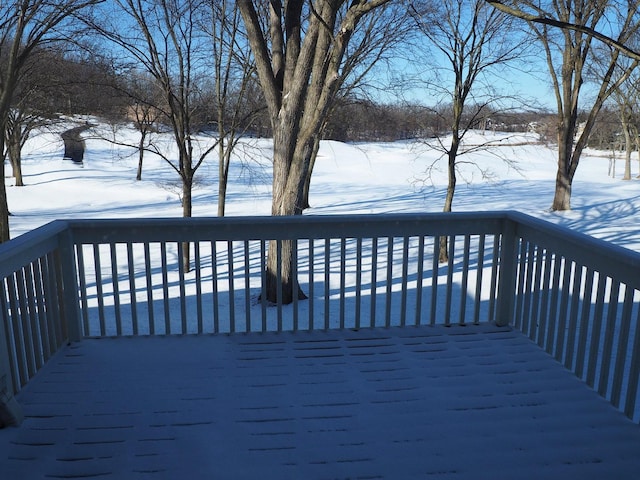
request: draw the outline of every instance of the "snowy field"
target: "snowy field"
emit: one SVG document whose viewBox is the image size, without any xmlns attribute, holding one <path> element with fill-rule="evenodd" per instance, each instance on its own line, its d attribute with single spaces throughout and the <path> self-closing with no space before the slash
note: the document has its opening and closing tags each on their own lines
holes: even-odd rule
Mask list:
<svg viewBox="0 0 640 480">
<path fill-rule="evenodd" d="M 518 383 L 514 383 L 514 371 L 502 359 L 492 360 L 465 342 L 464 349 L 428 348 L 430 379 L 436 382 L 435 387 L 425 384 L 424 364 L 418 362 L 419 390 L 407 389 L 406 396 L 422 395 L 422 409 L 404 406 L 397 410 L 405 423 L 397 423 L 396 417 L 372 408 L 371 398 L 365 395 L 367 404 L 348 408 L 364 410 L 353 416 L 360 425 L 371 425 L 364 413 L 382 422 L 384 435 L 366 433 L 366 441 L 388 438 L 389 426 L 418 435 L 392 444 L 405 455 L 399 468 L 388 462 L 386 443 L 375 443 L 380 453 L 354 435 L 348 448 L 355 450 L 354 458 L 379 456 L 384 466 L 393 465 L 393 474 L 411 467 L 416 460 L 438 461 L 442 472 L 459 473 L 460 478 L 499 478 L 530 476 L 540 478 L 631 478 L 637 470 L 637 446 L 640 442 L 636 425 L 628 422 L 585 389 L 569 396 L 567 385 L 575 379 L 562 377 L 560 382 L 547 370 L 532 365 L 542 353 L 535 349 L 537 357 L 520 357 L 525 349 L 535 348 L 515 337 L 516 344 L 507 348 L 521 372 L 517 373 Z M 30 445 L 29 462 L 20 461 L 24 444 L 14 440 L 23 430 L 5 429 L 0 436 L 1 468 L 14 478 L 26 478 L 26 471 L 55 472 L 57 476 L 78 477 L 80 468 L 91 469 L 92 474 L 132 469 L 142 472 L 160 472 L 158 478 L 175 478 L 185 473 L 184 466 L 210 462 L 214 472 L 220 473 L 217 457 L 202 449 L 202 445 L 223 445 L 233 451 L 224 460 L 238 458 L 233 440 L 240 438 L 245 446 L 255 446 L 243 437 L 236 437 L 238 424 L 222 419 L 222 425 L 232 424 L 234 432 L 229 434 L 218 426 L 219 415 L 211 423 L 216 428 L 202 429 L 211 414 L 220 408 L 211 401 L 201 402 L 207 394 L 203 388 L 213 388 L 210 399 L 219 398 L 219 384 L 226 390 L 227 382 L 210 381 L 222 364 L 225 372 L 238 362 L 215 356 L 229 348 L 212 348 L 209 342 L 203 350 L 187 350 L 192 343 L 178 342 L 180 349 L 167 346 L 172 337 L 154 339 L 162 341 L 160 354 L 152 355 L 151 343 L 111 342 L 105 355 L 92 365 L 58 356 L 77 375 L 77 366 L 84 366 L 91 381 L 99 380 L 99 388 L 86 388 L 89 401 L 67 383 L 56 381 L 30 384 L 25 391 L 36 392 L 26 424 L 41 447 L 38 458 Z M 567 226 L 640 252 L 640 229 L 637 218 L 640 207 L 640 180 L 621 181 L 622 161 L 618 161 L 616 178 L 608 177 L 610 153 L 593 151 L 583 159 L 574 183 L 573 211 L 563 213 L 549 213 L 554 187 L 556 156 L 553 148 L 538 144 L 534 135 L 512 136 L 476 132 L 467 140 L 471 145 L 501 139 L 500 146 L 464 157 L 454 211 L 497 210 L 512 209 Z M 118 147 L 98 138 L 98 131 L 88 132 L 86 159 L 82 167 L 62 159 L 63 148 L 60 136 L 50 132 L 33 137 L 26 146 L 23 167 L 26 187 L 8 187 L 12 234 L 16 236 L 57 218 L 102 218 L 177 217 L 181 215 L 179 178 L 162 159 L 147 154 L 142 181 L 136 181 L 137 155 L 135 148 Z M 423 143 L 413 142 L 350 144 L 323 141 L 312 184 L 310 214 L 436 212 L 442 210 L 446 181 L 445 166 L 433 149 Z M 228 199 L 228 215 L 267 215 L 270 210 L 270 140 L 246 139 L 232 167 Z M 103 301 L 109 312 L 121 307 L 123 334 L 131 333 L 131 310 L 140 309 L 138 317 L 143 319 L 146 308 L 162 308 L 160 295 L 147 303 L 143 274 L 131 293 L 126 277 L 120 282 L 119 293 L 133 297 L 140 295 L 138 304 L 114 304 L 105 278 L 105 290 L 99 294 L 93 285 L 88 289 L 91 329 L 97 324 L 97 302 Z M 295 405 L 309 400 L 292 397 L 293 386 L 286 384 L 280 397 L 265 395 L 263 389 L 252 391 L 269 402 L 287 400 L 275 407 L 270 403 L 260 415 L 279 414 L 293 420 L 282 425 L 308 427 L 301 419 L 322 418 L 322 433 L 331 421 L 326 412 L 328 405 L 357 405 L 341 398 L 311 411 L 323 417 L 310 417 L 309 409 L 302 411 Z M 194 194 L 194 215 L 212 217 L 216 213 L 217 165 L 212 159 L 201 166 Z M 128 449 L 122 457 L 96 450 L 100 444 L 110 451 L 112 441 L 103 442 L 103 435 L 114 435 L 111 428 L 123 433 L 122 447 L 150 445 L 149 439 L 155 434 L 163 437 L 157 451 L 130 454 Z M 364 370 L 353 373 L 341 364 L 332 371 L 320 360 L 324 375 L 330 370 L 330 384 L 345 374 L 354 393 L 362 389 Z M 376 388 L 386 387 L 395 400 L 404 399 L 397 380 L 407 381 L 405 368 L 397 374 L 380 375 L 390 387 L 373 378 Z M 319 294 L 311 308 L 311 301 L 299 303 L 300 316 L 305 319 L 314 307 L 316 318 L 320 319 L 325 304 Z M 354 468 L 342 476 L 373 476 L 370 471 L 360 471 L 361 460 L 347 462 L 342 460 L 326 465 Z M 243 399 L 233 388 L 228 390 L 234 397 L 221 407 L 229 413 L 239 409 L 246 416 Z M 289 466 L 300 444 L 289 450 L 270 445 L 272 455 L 284 456 Z M 173 328 L 180 328 L 180 305 L 173 297 L 169 317 Z M 63 427 L 51 428 L 50 417 L 62 408 L 71 412 L 63 420 Z M 148 363 L 137 363 L 125 355 L 114 353 L 116 347 L 133 351 Z M 330 452 L 338 443 L 336 435 L 323 435 L 326 442 L 319 447 Z M 159 368 L 153 372 L 162 378 L 149 375 L 148 364 L 161 365 L 160 358 L 171 364 L 171 369 Z M 469 445 L 490 446 L 487 452 L 456 448 L 470 438 Z M 497 349 L 494 339 L 484 343 L 482 352 L 494 355 Z M 192 306 L 194 279 L 191 275 L 186 282 L 186 291 Z M 119 138 L 137 142 L 135 131 L 119 131 Z M 321 375 L 314 375 L 319 385 L 318 399 L 328 390 Z M 216 277 L 209 267 L 200 272 L 208 285 Z M 175 272 L 170 272 L 169 283 L 176 292 L 181 285 Z M 51 387 L 59 388 L 74 398 L 47 395 Z M 228 336 L 190 338 L 196 341 L 228 341 Z M 252 451 L 250 459 L 236 464 L 262 467 Z M 435 418 L 422 419 L 406 416 L 407 411 L 428 414 Z M 334 324 L 340 312 L 334 308 L 341 302 L 334 302 L 329 317 Z M 118 387 L 116 394 L 106 390 L 107 376 Z M 435 364 L 431 353 L 442 351 L 443 362 Z M 200 393 L 186 404 L 183 391 Z M 272 329 L 276 308 L 269 308 L 269 325 Z M 223 295 L 219 307 L 228 311 L 227 295 Z M 387 346 L 373 346 L 388 359 Z M 281 343 L 278 339 L 277 363 L 282 364 Z M 411 288 L 409 303 L 415 302 L 414 278 Z M 260 320 L 260 305 L 252 304 L 251 308 Z M 231 369 L 229 376 L 234 381 L 246 373 L 246 369 L 239 376 Z M 309 450 L 315 455 L 319 444 L 314 439 Z M 368 300 L 362 304 L 362 317 L 367 317 Z M 593 337 L 590 330 L 583 340 L 589 346 Z M 97 410 L 85 414 L 76 404 Z M 179 440 L 175 446 L 165 443 L 166 437 Z M 439 285 L 446 285 L 446 274 L 443 268 Z M 348 296 L 346 311 L 351 312 L 353 298 Z M 506 477 L 495 473 L 495 468 L 508 470 Z M 632 318 L 637 318 L 639 305 L 636 299 Z M 598 339 L 597 350 L 602 354 L 604 340 Z M 527 459 L 534 459 L 538 464 L 527 468 Z M 452 282 L 457 286 L 460 281 L 457 270 Z M 191 452 L 196 460 L 183 456 L 180 452 Z M 461 416 L 462 421 L 451 421 L 451 414 Z M 220 362 L 211 368 L 207 357 Z M 113 323 L 109 323 L 107 334 L 114 334 Z M 343 364 L 359 365 L 352 357 Z M 553 364 L 559 375 L 570 375 Z M 83 450 L 82 439 L 94 450 Z M 181 441 L 192 431 L 194 440 Z M 433 438 L 433 447 L 424 442 L 424 438 Z M 506 445 L 508 450 L 494 449 L 494 445 Z M 638 162 L 634 161 L 634 178 L 638 173 Z M 488 297 L 484 292 L 481 298 L 484 308 Z M 236 311 L 240 310 L 243 300 L 237 299 Z M 145 412 L 131 420 L 133 411 Z M 114 358 L 126 367 L 114 367 Z M 246 349 L 241 352 L 245 363 L 248 358 Z M 80 461 L 59 462 L 62 457 Z M 236 290 L 241 298 L 243 288 L 240 284 Z M 171 139 L 164 139 L 170 153 Z M 211 304 L 205 304 L 204 311 L 211 312 Z M 105 424 L 97 424 L 95 418 L 105 419 Z M 629 340 L 635 336 L 635 327 L 628 335 Z M 202 293 L 210 303 L 210 291 Z M 49 444 L 42 441 L 46 429 Z M 189 322 L 196 318 L 189 309 Z M 427 400 L 436 401 L 436 407 L 432 408 Z M 341 294 L 330 291 L 333 300 Z M 134 382 L 137 388 L 122 388 Z M 637 405 L 635 419 L 639 419 L 640 409 Z M 195 479 L 198 472 L 186 471 Z M 615 353 L 611 364 L 619 363 Z M 629 361 L 623 373 L 626 381 Z M 162 316 L 158 310 L 156 317 L 162 323 Z M 91 351 L 100 353 L 87 341 Z M 179 402 L 171 395 L 182 395 Z M 264 417 L 255 422 L 265 425 Z M 332 389 L 342 395 L 342 388 Z M 46 415 L 33 415 L 42 410 Z M 131 474 L 126 478 L 142 478 Z"/>
<path fill-rule="evenodd" d="M 574 182 L 571 212 L 555 213 L 549 211 L 553 196 L 556 167 L 556 153 L 553 147 L 539 144 L 533 134 L 512 135 L 475 131 L 466 139 L 467 145 L 477 145 L 491 141 L 500 145 L 461 156 L 460 175 L 453 211 L 498 210 L 517 210 L 640 251 L 640 180 L 634 178 L 638 175 L 638 162 L 634 154 L 631 181 L 621 181 L 623 170 L 622 153 L 617 153 L 616 178 L 609 177 L 611 152 L 589 152 L 583 157 Z M 63 146 L 59 133 L 69 125 L 59 127 L 58 132 L 42 132 L 33 136 L 25 145 L 23 161 L 24 187 L 14 187 L 9 168 L 7 178 L 12 238 L 55 219 L 75 218 L 180 217 L 180 177 L 165 161 L 151 154 L 146 154 L 141 181 L 136 181 L 137 150 L 132 147 L 117 146 L 102 138 L 114 138 L 113 129 L 102 125 L 85 133 L 87 148 L 82 167 L 63 159 Z M 427 143 L 414 141 L 353 144 L 325 141 L 321 146 L 312 182 L 309 214 L 436 212 L 442 210 L 446 184 L 445 163 L 440 154 Z M 267 139 L 245 139 L 239 147 L 231 168 L 226 215 L 268 215 L 270 211 L 271 173 L 270 168 L 271 141 Z M 194 192 L 194 216 L 215 216 L 217 197 L 217 163 L 212 156 L 198 170 Z M 115 135 L 120 142 L 138 143 L 137 132 L 122 128 Z M 163 143 L 171 155 L 171 137 L 155 139 Z M 203 137 L 199 139 L 203 149 L 210 140 Z"/>
</svg>

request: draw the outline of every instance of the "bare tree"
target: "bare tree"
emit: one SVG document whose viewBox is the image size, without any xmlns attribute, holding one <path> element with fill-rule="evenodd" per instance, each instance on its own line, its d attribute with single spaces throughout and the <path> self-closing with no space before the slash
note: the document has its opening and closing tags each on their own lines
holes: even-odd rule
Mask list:
<svg viewBox="0 0 640 480">
<path fill-rule="evenodd" d="M 543 48 L 555 94 L 557 107 L 558 168 L 552 210 L 569 210 L 573 180 L 582 154 L 599 112 L 608 98 L 631 74 L 640 61 L 640 56 L 627 46 L 637 33 L 640 26 L 640 2 L 629 0 L 625 2 L 615 1 L 585 0 L 570 2 L 549 1 L 545 2 L 519 1 L 503 2 L 488 0 L 496 8 L 527 21 Z M 582 97 L 583 87 L 586 81 L 587 66 L 594 61 L 594 43 L 599 39 L 610 48 L 597 50 L 599 62 L 604 62 L 603 74 L 598 82 L 593 100 L 585 107 Z M 582 126 L 578 125 L 579 108 L 587 112 L 587 117 Z M 621 66 L 620 59 L 622 52 L 634 60 Z M 611 32 L 606 36 L 603 31 Z"/>
<path fill-rule="evenodd" d="M 459 157 L 468 151 L 463 148 L 462 142 L 468 131 L 486 122 L 500 96 L 488 85 L 483 76 L 493 69 L 505 68 L 506 64 L 518 58 L 524 51 L 524 39 L 512 27 L 511 17 L 491 7 L 483 0 L 445 0 L 435 7 L 429 3 L 426 8 L 415 2 L 411 6 L 417 26 L 433 46 L 445 59 L 445 76 L 430 83 L 430 89 L 436 89 L 437 97 L 448 99 L 447 115 L 450 127 L 446 139 L 440 139 L 438 145 L 447 161 L 448 182 L 443 212 L 451 212 L 456 186 Z M 442 263 L 447 261 L 447 238 L 442 236 L 439 256 Z"/>
<path fill-rule="evenodd" d="M 142 180 L 142 175 L 145 151 L 152 149 L 152 144 L 151 135 L 158 129 L 160 121 L 165 120 L 162 111 L 156 106 L 162 104 L 162 95 L 155 86 L 155 80 L 145 72 L 131 72 L 128 79 L 128 84 L 125 88 L 126 94 L 130 99 L 132 104 L 127 108 L 126 116 L 133 124 L 140 134 L 137 147 L 138 155 L 138 164 L 136 172 L 136 181 Z M 113 142 L 116 143 L 115 136 Z"/>
<path fill-rule="evenodd" d="M 343 0 L 316 2 L 305 0 L 271 0 L 268 7 L 268 26 L 263 24 L 259 9 L 265 3 L 255 0 L 237 0 L 242 15 L 269 113 L 273 132 L 273 170 L 272 215 L 294 215 L 302 212 L 304 186 L 308 176 L 311 160 L 318 135 L 324 125 L 332 102 L 340 88 L 343 80 L 342 70 L 349 58 L 349 46 L 355 30 L 362 19 L 376 9 L 384 6 L 392 0 L 347 1 Z M 294 250 L 291 242 L 283 243 L 281 254 L 276 253 L 277 245 L 271 241 L 267 262 L 267 284 L 263 296 L 267 301 L 289 303 L 295 298 L 306 298 L 293 275 Z M 282 287 L 282 299 L 278 298 L 279 283 Z M 282 274 L 278 282 L 278 270 Z"/>
<path fill-rule="evenodd" d="M 206 37 L 200 27 L 203 11 L 208 3 L 202 0 L 117 0 L 110 3 L 115 10 L 104 14 L 102 22 L 93 25 L 103 36 L 128 53 L 136 64 L 152 78 L 154 87 L 161 94 L 159 103 L 152 106 L 160 112 L 170 128 L 178 151 L 176 159 L 161 148 L 150 147 L 155 153 L 163 158 L 181 178 L 182 190 L 181 199 L 183 217 L 192 217 L 192 192 L 196 172 L 207 156 L 215 148 L 215 144 L 199 148 L 195 135 L 203 126 L 204 114 L 196 108 L 202 105 L 199 98 L 201 94 L 200 85 L 211 62 L 206 47 Z M 189 244 L 184 244 L 183 249 L 183 264 L 186 271 L 190 269 Z"/>
<path fill-rule="evenodd" d="M 625 156 L 623 180 L 631 180 L 631 154 L 636 145 L 634 138 L 635 116 L 634 111 L 637 106 L 637 101 L 631 96 L 629 91 L 624 91 L 619 89 L 611 95 L 617 106 L 620 125 L 624 139 L 624 146 Z"/>
<path fill-rule="evenodd" d="M 100 0 L 71 0 L 54 2 L 43 0 L 16 0 L 0 2 L 0 55 L 2 59 L 0 70 L 0 152 L 2 156 L 0 170 L 0 241 L 8 240 L 10 235 L 8 218 L 9 214 L 6 191 L 4 162 L 6 153 L 6 132 L 10 114 L 18 88 L 23 80 L 25 67 L 29 58 L 38 47 L 61 39 L 61 32 L 70 25 L 65 23 L 82 10 L 100 2 Z"/>
<path fill-rule="evenodd" d="M 640 76 L 636 69 L 631 76 L 612 93 L 611 98 L 616 107 L 618 120 L 618 128 L 621 129 L 624 142 L 624 148 L 625 156 L 623 180 L 631 180 L 632 176 L 631 169 L 631 161 L 632 153 L 636 148 L 639 140 L 638 135 L 638 124 L 639 118 L 637 111 L 640 104 Z M 599 77 L 601 73 L 596 65 L 595 74 Z M 621 132 L 617 129 L 616 134 Z"/>
<path fill-rule="evenodd" d="M 263 109 L 262 105 L 252 102 L 252 96 L 255 91 L 252 87 L 255 82 L 255 66 L 242 24 L 239 11 L 235 6 L 235 2 L 224 0 L 209 0 L 209 16 L 204 28 L 210 37 L 213 66 L 213 93 L 211 101 L 213 109 L 213 120 L 217 134 L 218 178 L 218 197 L 217 212 L 218 216 L 225 216 L 226 198 L 232 154 L 243 134 L 251 127 L 253 119 Z"/>
</svg>

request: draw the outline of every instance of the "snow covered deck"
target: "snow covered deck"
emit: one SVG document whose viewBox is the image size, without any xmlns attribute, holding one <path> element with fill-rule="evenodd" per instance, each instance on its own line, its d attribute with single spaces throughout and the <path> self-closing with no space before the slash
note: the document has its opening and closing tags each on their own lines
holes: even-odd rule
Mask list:
<svg viewBox="0 0 640 480">
<path fill-rule="evenodd" d="M 388 478 L 505 479 L 636 478 L 640 469 L 640 428 L 516 329 L 485 324 L 462 326 L 433 326 L 218 335 L 130 337 L 86 339 L 64 348 L 17 394 L 27 417 L 20 427 L 0 430 L 0 477 L 4 479 L 79 478 L 150 479 L 263 479 Z"/>
</svg>

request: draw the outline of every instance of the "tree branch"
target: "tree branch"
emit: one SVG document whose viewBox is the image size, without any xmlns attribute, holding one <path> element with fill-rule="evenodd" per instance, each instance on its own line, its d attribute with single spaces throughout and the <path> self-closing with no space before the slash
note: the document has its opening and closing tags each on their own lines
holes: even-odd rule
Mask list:
<svg viewBox="0 0 640 480">
<path fill-rule="evenodd" d="M 485 0 L 495 8 L 505 13 L 527 21 L 564 29 L 572 30 L 583 33 L 597 39 L 605 44 L 618 50 L 625 55 L 635 60 L 640 60 L 640 52 L 639 52 L 612 38 L 590 27 L 585 26 L 563 21 L 545 16 L 530 14 L 497 0 Z"/>
</svg>

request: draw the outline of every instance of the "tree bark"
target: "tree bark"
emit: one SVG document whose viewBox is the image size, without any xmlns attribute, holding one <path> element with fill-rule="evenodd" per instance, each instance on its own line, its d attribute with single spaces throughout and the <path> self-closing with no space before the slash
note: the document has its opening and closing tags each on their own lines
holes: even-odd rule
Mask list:
<svg viewBox="0 0 640 480">
<path fill-rule="evenodd" d="M 456 168 L 456 162 L 460 141 L 458 133 L 454 133 L 451 146 L 448 155 L 448 164 L 447 168 L 448 174 L 448 181 L 443 212 L 447 213 L 452 211 L 452 205 L 457 181 Z M 448 240 L 446 236 L 440 237 L 439 256 L 439 263 L 447 263 L 449 259 L 448 252 Z"/>
<path fill-rule="evenodd" d="M 218 190 L 217 213 L 218 217 L 223 217 L 225 215 L 226 203 L 226 196 L 227 192 L 230 152 L 227 152 L 224 147 L 224 137 L 220 135 L 220 141 L 218 147 L 219 174 L 218 183 Z"/>
<path fill-rule="evenodd" d="M 552 211 L 565 211 L 571 209 L 571 199 L 573 175 L 571 175 L 570 166 L 573 160 L 574 147 L 573 146 L 573 137 L 576 129 L 577 109 L 574 114 L 569 114 L 564 118 L 558 134 L 558 162 L 557 166 L 554 197 L 551 208 Z"/>
<path fill-rule="evenodd" d="M 309 161 L 309 167 L 307 175 L 305 181 L 303 194 L 301 202 L 300 209 L 304 211 L 310 207 L 310 187 L 312 175 L 320 145 L 320 136 L 316 135 L 314 139 L 313 147 L 311 153 L 311 157 Z"/>
<path fill-rule="evenodd" d="M 142 173 L 144 156 L 145 144 L 146 134 L 146 130 L 141 130 L 138 151 L 139 152 L 138 159 L 138 163 L 136 175 L 136 180 L 141 182 L 142 177 Z"/>
<path fill-rule="evenodd" d="M 19 127 L 18 126 L 17 139 L 15 130 L 13 128 L 10 134 L 10 138 L 6 148 L 12 168 L 12 174 L 15 180 L 15 186 L 24 186 L 23 176 L 21 166 L 21 153 L 22 143 L 20 137 Z"/>
<path fill-rule="evenodd" d="M 252 0 L 238 0 L 236 4 L 240 10 L 246 29 L 248 38 L 256 63 L 256 68 L 269 113 L 273 132 L 273 170 L 272 215 L 300 215 L 304 207 L 304 190 L 310 170 L 314 141 L 326 120 L 329 108 L 342 82 L 341 67 L 347 54 L 347 46 L 360 19 L 369 12 L 388 3 L 390 0 L 312 2 L 295 0 L 269 2 L 269 25 L 265 29 Z M 295 246 L 285 241 L 278 246 L 277 242 L 270 242 L 267 263 L 267 283 L 263 295 L 266 301 L 288 303 L 303 296 L 295 277 Z"/>
<path fill-rule="evenodd" d="M 183 218 L 190 218 L 192 215 L 192 196 L 193 172 L 192 172 L 183 178 L 182 187 L 182 200 Z M 191 270 L 190 259 L 190 242 L 182 242 L 182 261 L 184 272 L 188 272 Z"/>
</svg>

